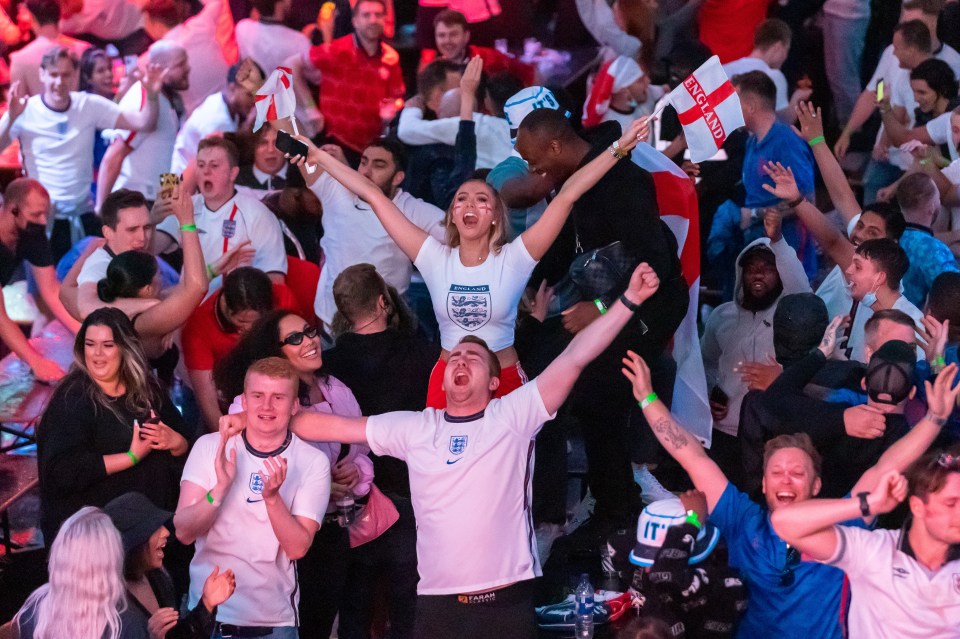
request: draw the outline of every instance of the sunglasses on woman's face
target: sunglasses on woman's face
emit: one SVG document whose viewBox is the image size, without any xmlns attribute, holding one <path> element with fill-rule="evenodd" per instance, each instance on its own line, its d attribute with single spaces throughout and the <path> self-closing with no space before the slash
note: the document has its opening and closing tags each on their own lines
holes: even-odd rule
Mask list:
<svg viewBox="0 0 960 639">
<path fill-rule="evenodd" d="M 294 332 L 289 335 L 280 342 L 280 346 L 289 345 L 297 346 L 301 345 L 305 337 L 310 339 L 315 338 L 318 334 L 318 327 L 307 327 L 301 331 Z"/>
</svg>

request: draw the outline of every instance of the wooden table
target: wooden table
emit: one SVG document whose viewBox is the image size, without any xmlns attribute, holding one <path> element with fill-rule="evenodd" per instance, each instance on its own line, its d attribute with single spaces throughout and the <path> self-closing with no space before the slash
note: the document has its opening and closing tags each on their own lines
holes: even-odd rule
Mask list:
<svg viewBox="0 0 960 639">
<path fill-rule="evenodd" d="M 36 381 L 29 367 L 12 352 L 0 361 L 0 432 L 15 435 L 13 444 L 0 447 L 0 454 L 36 443 L 35 426 L 54 390 L 54 386 Z M 72 363 L 74 335 L 58 322 L 53 322 L 45 327 L 39 336 L 30 340 L 31 345 L 44 356 L 57 362 L 66 371 Z"/>
</svg>

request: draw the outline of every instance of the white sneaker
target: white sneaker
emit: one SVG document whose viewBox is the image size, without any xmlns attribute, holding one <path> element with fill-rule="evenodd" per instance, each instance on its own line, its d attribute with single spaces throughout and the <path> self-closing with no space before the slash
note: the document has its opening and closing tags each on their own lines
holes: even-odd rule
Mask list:
<svg viewBox="0 0 960 639">
<path fill-rule="evenodd" d="M 665 499 L 670 499 L 675 497 L 675 495 L 662 486 L 645 465 L 635 466 L 633 472 L 634 482 L 639 485 L 641 489 L 641 499 L 646 504 Z"/>
</svg>

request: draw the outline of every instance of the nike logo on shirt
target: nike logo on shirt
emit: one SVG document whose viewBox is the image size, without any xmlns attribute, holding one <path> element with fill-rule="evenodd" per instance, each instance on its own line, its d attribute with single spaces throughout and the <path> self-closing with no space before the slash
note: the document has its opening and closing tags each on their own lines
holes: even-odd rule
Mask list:
<svg viewBox="0 0 960 639">
<path fill-rule="evenodd" d="M 261 502 L 264 500 L 262 499 L 252 499 L 248 497 L 249 498 L 246 498 L 247 503 L 256 503 Z"/>
<path fill-rule="evenodd" d="M 446 464 L 451 465 L 456 463 L 462 459 L 462 457 L 454 460 L 448 460 L 447 459 Z"/>
</svg>

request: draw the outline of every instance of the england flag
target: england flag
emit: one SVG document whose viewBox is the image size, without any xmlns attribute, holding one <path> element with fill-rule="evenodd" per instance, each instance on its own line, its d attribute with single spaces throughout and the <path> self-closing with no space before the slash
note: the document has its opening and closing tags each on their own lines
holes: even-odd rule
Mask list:
<svg viewBox="0 0 960 639">
<path fill-rule="evenodd" d="M 686 138 L 691 161 L 695 163 L 707 160 L 715 155 L 731 132 L 745 124 L 738 95 L 725 73 L 717 56 L 713 56 L 669 94 L 669 102 L 676 110 Z"/>
</svg>

